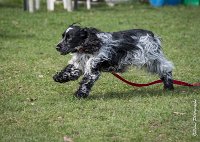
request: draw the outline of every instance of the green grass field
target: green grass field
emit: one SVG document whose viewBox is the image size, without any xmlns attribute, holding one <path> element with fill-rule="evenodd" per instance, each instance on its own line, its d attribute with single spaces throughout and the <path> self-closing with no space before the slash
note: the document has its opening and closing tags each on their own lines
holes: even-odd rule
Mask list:
<svg viewBox="0 0 200 142">
<path fill-rule="evenodd" d="M 109 73 L 103 73 L 99 80 L 95 84 L 90 95 L 87 99 L 77 99 L 72 96 L 78 87 L 78 81 L 61 84 L 56 83 L 52 80 L 52 76 L 66 65 L 71 55 L 64 56 L 60 56 L 54 47 L 61 38 L 61 34 L 67 26 L 75 22 L 79 22 L 84 26 L 95 27 L 109 32 L 135 28 L 140 28 L 152 30 L 163 38 L 163 49 L 168 58 L 173 61 L 175 66 L 174 73 L 174 78 L 190 82 L 200 82 L 200 7 L 187 7 L 183 6 L 173 7 L 153 8 L 147 5 L 120 5 L 110 8 L 104 5 L 93 8 L 90 12 L 82 8 L 75 12 L 69 13 L 63 10 L 60 6 L 56 6 L 56 12 L 47 12 L 45 8 L 33 14 L 23 12 L 20 4 L 16 3 L 10 5 L 1 1 L 0 6 L 0 142 L 62 142 L 65 136 L 70 138 L 75 142 L 186 142 L 200 142 L 200 136 L 192 136 L 195 130 L 200 135 L 200 108 L 200 88 L 192 88 L 175 86 L 175 91 L 171 92 L 164 92 L 161 85 L 143 88 L 133 88 L 121 82 Z M 144 83 L 158 79 L 158 77 L 136 69 L 132 69 L 122 75 L 127 79 L 135 82 Z M 196 121 L 192 120 L 196 117 Z"/>
</svg>

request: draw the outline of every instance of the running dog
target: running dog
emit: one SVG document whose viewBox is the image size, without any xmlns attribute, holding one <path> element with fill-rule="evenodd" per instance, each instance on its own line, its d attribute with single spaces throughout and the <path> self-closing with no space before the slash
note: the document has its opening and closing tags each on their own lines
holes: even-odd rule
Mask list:
<svg viewBox="0 0 200 142">
<path fill-rule="evenodd" d="M 150 31 L 141 29 L 134 29 L 122 31 L 114 32 L 103 32 L 95 28 L 82 27 L 78 25 L 73 24 L 66 29 L 62 35 L 62 39 L 56 47 L 56 50 L 60 52 L 61 55 L 65 55 L 71 53 L 72 57 L 68 64 L 64 69 L 57 73 L 53 77 L 54 81 L 61 83 L 76 80 L 83 74 L 83 77 L 79 88 L 75 94 L 76 97 L 81 98 L 86 98 L 95 82 L 99 77 L 102 71 L 107 72 L 119 72 L 121 73 L 127 70 L 129 66 L 144 67 L 148 72 L 156 74 L 160 77 L 164 85 L 164 89 L 170 90 L 174 90 L 173 84 L 172 71 L 173 67 L 172 62 L 166 59 L 163 53 L 161 46 L 161 42 L 160 38 Z"/>
</svg>

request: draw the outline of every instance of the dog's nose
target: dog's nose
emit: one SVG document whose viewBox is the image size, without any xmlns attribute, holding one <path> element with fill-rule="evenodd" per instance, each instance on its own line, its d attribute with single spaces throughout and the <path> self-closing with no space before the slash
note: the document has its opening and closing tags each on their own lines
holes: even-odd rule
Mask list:
<svg viewBox="0 0 200 142">
<path fill-rule="evenodd" d="M 56 46 L 57 51 L 59 49 L 61 48 L 58 46 Z"/>
<path fill-rule="evenodd" d="M 59 43 L 56 47 L 57 50 L 61 49 L 61 45 Z"/>
</svg>

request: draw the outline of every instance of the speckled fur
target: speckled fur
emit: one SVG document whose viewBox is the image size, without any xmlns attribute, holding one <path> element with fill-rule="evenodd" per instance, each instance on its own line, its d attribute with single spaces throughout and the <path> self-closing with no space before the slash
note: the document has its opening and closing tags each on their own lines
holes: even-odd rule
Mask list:
<svg viewBox="0 0 200 142">
<path fill-rule="evenodd" d="M 114 32 L 113 33 L 103 32 L 94 28 L 83 28 L 76 25 L 71 25 L 63 34 L 63 38 L 56 48 L 61 54 L 61 55 L 65 55 L 72 52 L 72 57 L 67 66 L 62 71 L 58 73 L 53 77 L 56 82 L 64 83 L 69 81 L 78 79 L 82 74 L 84 79 L 80 82 L 80 86 L 75 95 L 76 97 L 83 98 L 87 97 L 94 83 L 99 77 L 102 71 L 109 72 L 113 71 L 118 72 L 123 72 L 127 70 L 129 66 L 135 66 L 140 68 L 142 67 L 147 69 L 147 71 L 158 75 L 163 81 L 165 89 L 173 90 L 173 85 L 172 72 L 173 66 L 171 62 L 167 60 L 162 51 L 161 46 L 161 42 L 160 38 L 156 36 L 150 31 L 140 29 L 136 29 L 124 31 Z"/>
</svg>

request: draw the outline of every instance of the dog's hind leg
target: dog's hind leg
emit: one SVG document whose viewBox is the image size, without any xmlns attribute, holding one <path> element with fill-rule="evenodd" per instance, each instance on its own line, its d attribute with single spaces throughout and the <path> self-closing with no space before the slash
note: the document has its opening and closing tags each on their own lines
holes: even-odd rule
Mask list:
<svg viewBox="0 0 200 142">
<path fill-rule="evenodd" d="M 173 83 L 172 72 L 167 72 L 161 76 L 161 80 L 163 81 L 164 85 L 164 89 L 169 90 L 174 90 Z"/>
<path fill-rule="evenodd" d="M 167 60 L 163 57 L 152 61 L 148 61 L 147 64 L 147 69 L 149 72 L 158 74 L 163 82 L 164 86 L 164 89 L 168 90 L 172 90 L 174 89 L 173 85 L 173 81 L 172 72 L 173 66 L 171 62 Z"/>
<path fill-rule="evenodd" d="M 173 67 L 172 63 L 165 58 L 163 53 L 161 50 L 161 42 L 159 38 L 157 37 L 153 37 L 149 35 L 140 38 L 140 42 L 139 46 L 141 50 L 145 53 L 145 59 L 144 57 L 147 67 L 147 69 L 149 72 L 158 74 L 162 80 L 164 84 L 164 89 L 172 90 L 174 89 L 173 84 L 172 71 Z"/>
<path fill-rule="evenodd" d="M 76 67 L 72 64 L 68 64 L 70 65 L 67 65 L 64 69 L 57 73 L 53 76 L 54 81 L 61 83 L 64 83 L 69 81 L 76 80 L 80 77 L 82 73 L 81 70 L 74 68 Z"/>
</svg>

